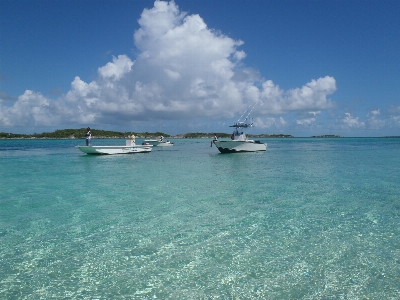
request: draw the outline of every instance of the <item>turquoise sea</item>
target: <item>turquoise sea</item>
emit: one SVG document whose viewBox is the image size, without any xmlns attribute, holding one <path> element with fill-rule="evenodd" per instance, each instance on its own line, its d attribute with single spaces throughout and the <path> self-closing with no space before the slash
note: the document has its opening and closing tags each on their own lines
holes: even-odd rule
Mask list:
<svg viewBox="0 0 400 300">
<path fill-rule="evenodd" d="M 154 148 L 152 153 L 108 156 L 89 156 L 74 147 L 85 140 L 0 140 L 0 299 L 400 299 L 400 138 L 344 138 L 328 139 L 292 138 L 287 139 L 266 139 L 268 146 L 266 153 L 219 154 L 215 146 L 210 148 L 210 139 L 176 139 L 172 148 L 164 149 Z M 93 140 L 92 145 L 124 145 L 126 140 Z"/>
</svg>

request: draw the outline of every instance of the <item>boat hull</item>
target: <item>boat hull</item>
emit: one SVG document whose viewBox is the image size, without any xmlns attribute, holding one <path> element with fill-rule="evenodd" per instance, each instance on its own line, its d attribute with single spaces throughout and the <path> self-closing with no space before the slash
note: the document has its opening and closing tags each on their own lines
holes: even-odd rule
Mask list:
<svg viewBox="0 0 400 300">
<path fill-rule="evenodd" d="M 120 154 L 125 154 L 144 153 L 151 152 L 153 146 L 149 145 L 137 145 L 135 146 L 77 146 L 78 149 L 83 152 L 89 154 L 95 154 L 99 155 L 103 154 L 107 155 Z"/>
<path fill-rule="evenodd" d="M 173 143 L 169 141 L 163 142 L 156 140 L 145 140 L 144 143 L 150 145 L 157 147 L 164 147 L 173 146 Z"/>
<path fill-rule="evenodd" d="M 252 140 L 242 141 L 233 140 L 229 141 L 215 141 L 214 143 L 218 149 L 221 153 L 228 153 L 247 152 L 251 152 L 266 151 L 267 145 L 267 144 L 259 142 L 260 141 L 250 141 Z"/>
</svg>

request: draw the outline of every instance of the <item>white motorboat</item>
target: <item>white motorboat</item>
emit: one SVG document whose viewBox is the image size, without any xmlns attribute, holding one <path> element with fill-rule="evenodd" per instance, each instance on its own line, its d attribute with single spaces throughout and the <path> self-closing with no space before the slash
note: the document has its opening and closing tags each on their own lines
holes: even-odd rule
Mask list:
<svg viewBox="0 0 400 300">
<path fill-rule="evenodd" d="M 248 139 L 246 133 L 242 130 L 252 127 L 253 123 L 246 123 L 248 114 L 244 122 L 239 120 L 244 116 L 242 116 L 234 125 L 230 126 L 235 128 L 231 136 L 231 140 L 214 140 L 213 142 L 221 153 L 249 152 L 266 151 L 267 144 L 262 142 Z"/>
<path fill-rule="evenodd" d="M 141 144 L 144 145 L 151 145 L 157 147 L 173 146 L 174 145 L 173 143 L 169 141 L 165 141 L 162 139 L 149 139 L 147 140 L 143 140 L 145 141 Z"/>
<path fill-rule="evenodd" d="M 153 146 L 151 145 L 137 145 L 131 140 L 127 140 L 125 146 L 77 146 L 78 149 L 83 152 L 89 154 L 105 154 L 109 155 L 116 154 L 127 154 L 142 153 L 151 152 Z"/>
</svg>

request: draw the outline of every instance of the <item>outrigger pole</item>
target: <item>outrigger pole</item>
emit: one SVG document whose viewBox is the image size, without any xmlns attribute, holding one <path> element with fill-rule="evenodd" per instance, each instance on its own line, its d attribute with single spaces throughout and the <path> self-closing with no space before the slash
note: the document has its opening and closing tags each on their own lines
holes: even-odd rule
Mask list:
<svg viewBox="0 0 400 300">
<path fill-rule="evenodd" d="M 240 117 L 236 123 L 235 125 L 239 123 L 244 123 L 241 125 L 245 125 L 243 126 L 239 126 L 242 127 L 250 127 L 253 125 L 251 124 L 245 124 L 245 123 L 240 121 L 246 113 L 247 113 L 247 114 L 244 120 L 246 121 L 249 116 L 257 104 L 259 102 L 257 102 L 252 106 L 251 106 L 245 110 L 245 111 Z M 238 127 L 236 126 L 229 126 L 232 127 Z"/>
</svg>

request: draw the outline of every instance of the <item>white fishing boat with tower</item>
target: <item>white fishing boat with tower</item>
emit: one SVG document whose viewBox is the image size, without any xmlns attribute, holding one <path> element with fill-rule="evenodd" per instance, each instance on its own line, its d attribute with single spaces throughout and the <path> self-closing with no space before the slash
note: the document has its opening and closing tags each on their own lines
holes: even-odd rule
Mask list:
<svg viewBox="0 0 400 300">
<path fill-rule="evenodd" d="M 218 140 L 213 142 L 218 149 L 222 153 L 226 153 L 249 152 L 266 151 L 267 145 L 268 144 L 255 140 L 248 139 L 246 132 L 247 129 L 252 127 L 253 123 L 249 121 L 249 116 L 252 111 L 254 107 L 250 110 L 246 110 L 244 114 L 241 116 L 237 122 L 230 126 L 234 128 L 232 135 L 230 140 Z M 245 118 L 244 116 L 247 111 L 249 111 Z"/>
</svg>

